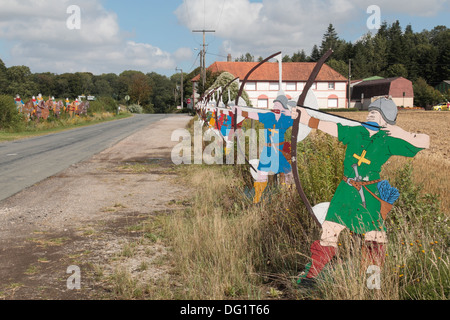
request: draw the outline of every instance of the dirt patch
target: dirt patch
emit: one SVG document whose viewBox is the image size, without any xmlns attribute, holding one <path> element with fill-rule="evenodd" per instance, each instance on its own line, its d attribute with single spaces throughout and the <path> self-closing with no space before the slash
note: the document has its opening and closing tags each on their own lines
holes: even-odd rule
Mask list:
<svg viewBox="0 0 450 320">
<path fill-rule="evenodd" d="M 175 205 L 188 195 L 187 187 L 175 183 L 176 176 L 170 157 L 171 150 L 176 143 L 170 141 L 173 130 L 184 128 L 190 119 L 186 116 L 174 116 L 158 122 L 131 136 L 101 153 L 29 188 L 0 203 L 0 299 L 12 300 L 47 299 L 53 300 L 110 298 L 117 294 L 111 281 L 105 281 L 121 270 L 130 278 L 145 282 L 151 281 L 166 274 L 170 268 L 160 262 L 168 251 L 152 233 L 139 227 L 157 214 L 167 214 L 179 207 Z M 70 289 L 71 285 L 76 286 L 79 278 L 81 283 L 81 289 Z M 80 272 L 73 271 L 72 266 L 78 267 Z"/>
</svg>

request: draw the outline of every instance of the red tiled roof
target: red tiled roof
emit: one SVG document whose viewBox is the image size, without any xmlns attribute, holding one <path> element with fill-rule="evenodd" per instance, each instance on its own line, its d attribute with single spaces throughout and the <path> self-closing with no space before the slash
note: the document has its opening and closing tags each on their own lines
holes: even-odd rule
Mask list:
<svg viewBox="0 0 450 320">
<path fill-rule="evenodd" d="M 282 75 L 283 81 L 297 81 L 306 82 L 316 64 L 317 63 L 305 62 L 288 62 L 282 64 L 283 68 Z M 215 62 L 207 69 L 214 73 L 219 72 L 230 72 L 234 77 L 239 77 L 242 81 L 249 71 L 259 63 L 257 62 Z M 249 81 L 279 81 L 279 67 L 277 62 L 267 62 L 254 71 L 249 78 Z M 339 73 L 327 65 L 325 64 L 317 76 L 316 81 L 347 81 L 347 79 Z M 192 79 L 192 81 L 199 81 L 200 77 L 199 75 Z"/>
</svg>

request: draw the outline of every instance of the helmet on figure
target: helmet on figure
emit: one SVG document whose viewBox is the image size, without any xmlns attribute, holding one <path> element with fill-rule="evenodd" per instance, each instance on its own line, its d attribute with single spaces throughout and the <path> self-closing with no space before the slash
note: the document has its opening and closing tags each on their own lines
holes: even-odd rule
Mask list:
<svg viewBox="0 0 450 320">
<path fill-rule="evenodd" d="M 397 120 L 398 112 L 397 106 L 396 105 L 393 101 L 393 100 L 389 98 L 384 97 L 378 99 L 371 103 L 368 109 L 370 111 L 374 110 L 379 111 L 383 118 L 388 124 L 395 125 Z"/>
</svg>

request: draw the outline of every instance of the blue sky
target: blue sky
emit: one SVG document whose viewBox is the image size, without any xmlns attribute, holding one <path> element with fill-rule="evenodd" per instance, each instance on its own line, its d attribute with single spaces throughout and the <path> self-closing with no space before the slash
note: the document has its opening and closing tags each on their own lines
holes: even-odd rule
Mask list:
<svg viewBox="0 0 450 320">
<path fill-rule="evenodd" d="M 175 68 L 182 68 L 184 72 L 189 72 L 199 65 L 198 53 L 202 43 L 202 34 L 192 32 L 193 29 L 215 29 L 215 34 L 207 34 L 208 51 L 206 64 L 224 60 L 229 52 L 234 58 L 249 52 L 256 57 L 263 56 L 279 51 L 290 55 L 302 48 L 309 55 L 314 44 L 319 45 L 329 23 L 333 24 L 340 38 L 353 42 L 370 31 L 366 25 L 370 15 L 367 10 L 374 0 L 287 0 L 171 0 L 167 1 L 153 0 L 0 0 L 0 57 L 8 67 L 14 65 L 28 65 L 32 72 L 52 72 L 57 73 L 87 71 L 97 74 L 113 72 L 118 74 L 125 70 L 139 70 L 145 72 L 156 72 L 169 76 L 176 73 Z M 430 30 L 439 24 L 448 26 L 449 0 L 377 0 L 381 20 L 391 23 L 398 19 L 404 29 L 410 23 L 415 31 Z M 69 30 L 66 25 L 69 15 L 66 10 L 71 4 L 80 7 L 80 29 Z"/>
<path fill-rule="evenodd" d="M 172 52 L 181 46 L 192 46 L 191 31 L 178 23 L 174 12 L 180 5 L 180 1 L 164 1 L 132 0 L 128 1 L 120 0 L 104 0 L 102 2 L 106 9 L 114 11 L 118 14 L 118 22 L 123 29 L 134 33 L 134 37 L 137 42 L 144 42 L 151 43 L 168 51 Z"/>
</svg>

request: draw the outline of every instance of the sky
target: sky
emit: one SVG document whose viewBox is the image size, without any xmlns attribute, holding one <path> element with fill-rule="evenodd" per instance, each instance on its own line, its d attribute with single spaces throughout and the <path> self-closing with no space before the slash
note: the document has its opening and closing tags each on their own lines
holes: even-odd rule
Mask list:
<svg viewBox="0 0 450 320">
<path fill-rule="evenodd" d="M 18 65 L 29 66 L 32 73 L 49 72 L 57 74 L 77 72 L 91 72 L 96 75 L 107 73 L 119 74 L 126 70 L 137 70 L 145 73 L 152 72 L 170 76 L 181 71 L 189 73 L 200 65 L 199 55 L 203 42 L 203 34 L 192 30 L 215 30 L 206 34 L 207 53 L 206 58 L 207 67 L 215 61 L 225 61 L 228 54 L 236 58 L 248 52 L 257 57 L 265 57 L 279 51 L 289 55 L 303 49 L 309 55 L 314 44 L 319 46 L 330 22 L 341 39 L 354 42 L 369 32 L 376 32 L 377 21 L 390 24 L 398 20 L 403 29 L 410 23 L 414 32 L 430 30 L 439 25 L 449 26 L 450 0 L 226 0 L 4 0 L 0 0 L 0 57 L 7 67 Z"/>
</svg>

